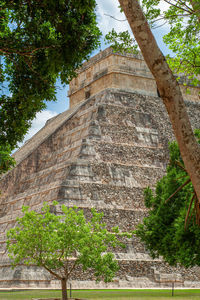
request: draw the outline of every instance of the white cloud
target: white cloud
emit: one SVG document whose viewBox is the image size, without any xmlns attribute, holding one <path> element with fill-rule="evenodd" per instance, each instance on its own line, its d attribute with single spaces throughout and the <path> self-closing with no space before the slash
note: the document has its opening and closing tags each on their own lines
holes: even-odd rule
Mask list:
<svg viewBox="0 0 200 300">
<path fill-rule="evenodd" d="M 132 32 L 128 23 L 124 14 L 120 12 L 119 5 L 119 1 L 117 0 L 97 0 L 97 20 L 101 31 L 102 31 L 104 37 L 113 27 L 118 32 L 128 30 L 132 36 Z M 169 8 L 169 4 L 164 1 L 161 0 L 158 6 L 161 10 L 161 13 Z M 122 20 L 121 22 L 114 19 L 117 19 Z M 110 15 L 111 17 L 107 16 Z"/>
<path fill-rule="evenodd" d="M 102 31 L 103 35 L 107 34 L 114 27 L 117 32 L 128 30 L 130 31 L 130 28 L 127 21 L 121 21 L 121 22 L 114 19 L 115 18 L 120 20 L 124 20 L 126 19 L 124 13 L 121 13 L 119 8 L 119 4 L 118 0 L 97 0 L 97 18 L 100 29 Z"/>
<path fill-rule="evenodd" d="M 160 5 L 158 5 L 162 12 L 166 11 L 170 6 L 167 2 L 163 1 L 162 1 L 158 4 Z"/>
<path fill-rule="evenodd" d="M 28 132 L 25 136 L 23 143 L 21 143 L 19 145 L 21 148 L 22 144 L 24 143 L 29 139 L 35 134 L 45 125 L 46 121 L 55 116 L 58 114 L 57 112 L 48 110 L 44 110 L 44 111 L 39 112 L 36 114 L 36 118 L 33 120 L 32 125 L 29 131 Z"/>
<path fill-rule="evenodd" d="M 133 37 L 133 35 L 129 25 L 124 14 L 120 12 L 118 0 L 97 0 L 97 19 L 99 26 L 99 27 L 102 32 L 103 36 L 104 36 L 110 31 L 111 31 L 113 27 L 117 32 L 120 32 L 128 30 L 131 36 Z M 165 25 L 155 30 L 153 30 L 153 33 L 161 50 L 165 55 L 169 53 L 171 53 L 164 43 L 162 39 L 163 35 L 165 34 L 169 31 L 169 27 L 166 23 Z M 168 9 L 169 5 L 165 1 L 161 1 L 159 5 L 161 12 Z M 118 21 L 114 19 L 124 20 L 126 21 Z"/>
</svg>

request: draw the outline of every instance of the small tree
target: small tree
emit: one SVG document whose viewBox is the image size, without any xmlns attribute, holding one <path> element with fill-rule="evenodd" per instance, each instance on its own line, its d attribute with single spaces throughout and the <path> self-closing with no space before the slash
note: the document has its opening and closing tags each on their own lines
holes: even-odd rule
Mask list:
<svg viewBox="0 0 200 300">
<path fill-rule="evenodd" d="M 118 268 L 117 262 L 114 258 L 114 254 L 107 252 L 109 247 L 124 246 L 118 239 L 119 231 L 117 227 L 113 228 L 111 233 L 106 230 L 106 224 L 102 222 L 103 213 L 97 213 L 95 209 L 91 210 L 92 217 L 90 221 L 87 221 L 82 210 L 75 208 L 69 208 L 63 205 L 61 214 L 52 213 L 49 205 L 44 204 L 41 213 L 33 211 L 29 211 L 28 207 L 23 207 L 24 216 L 17 219 L 18 225 L 7 232 L 7 247 L 9 254 L 14 266 L 20 263 L 31 265 L 33 264 L 44 268 L 54 276 L 61 281 L 62 291 L 62 299 L 67 300 L 67 281 L 70 278 L 78 265 L 84 271 L 88 270 L 93 271 L 97 281 L 104 279 L 105 282 L 110 282 L 113 278 Z"/>
</svg>

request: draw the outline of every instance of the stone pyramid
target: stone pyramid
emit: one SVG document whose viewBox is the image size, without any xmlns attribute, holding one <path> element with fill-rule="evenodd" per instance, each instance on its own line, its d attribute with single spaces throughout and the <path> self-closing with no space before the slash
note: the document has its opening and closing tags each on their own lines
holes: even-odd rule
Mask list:
<svg viewBox="0 0 200 300">
<path fill-rule="evenodd" d="M 54 280 L 44 271 L 33 266 L 29 267 L 22 265 L 13 270 L 8 259 L 6 251 L 6 231 L 15 224 L 16 217 L 21 216 L 22 205 L 28 205 L 33 209 L 40 209 L 44 200 L 49 202 L 56 200 L 61 204 L 83 208 L 87 216 L 92 206 L 103 212 L 105 220 L 110 227 L 117 225 L 124 230 L 132 230 L 142 219 L 147 213 L 143 201 L 143 189 L 147 186 L 153 186 L 159 178 L 163 176 L 168 160 L 168 141 L 173 139 L 171 127 L 167 114 L 161 100 L 157 94 L 156 84 L 141 55 L 125 55 L 114 53 L 108 48 L 95 56 L 85 63 L 79 71 L 78 75 L 70 84 L 70 109 L 47 121 L 46 125 L 14 154 L 17 163 L 16 167 L 1 178 L 0 185 L 1 194 L 0 203 L 0 288 L 60 288 L 60 283 Z M 127 248 L 115 253 L 121 267 L 113 283 L 95 285 L 94 278 L 88 273 L 77 272 L 71 280 L 72 288 L 95 288 L 99 287 L 118 288 L 131 288 L 160 287 L 169 285 L 171 281 L 176 281 L 176 285 L 187 287 L 200 287 L 200 269 L 196 267 L 188 270 L 179 267 L 173 268 L 164 263 L 161 259 L 154 260 L 150 258 L 143 245 L 135 237 L 127 243 Z M 198 129 L 200 118 L 200 103 L 197 88 L 191 87 L 189 96 L 185 91 L 186 87 L 182 86 L 182 90 L 193 127 Z"/>
</svg>

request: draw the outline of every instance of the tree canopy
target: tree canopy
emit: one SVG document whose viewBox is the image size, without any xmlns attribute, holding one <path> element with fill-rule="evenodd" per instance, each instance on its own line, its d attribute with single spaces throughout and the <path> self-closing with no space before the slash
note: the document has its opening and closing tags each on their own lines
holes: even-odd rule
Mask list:
<svg viewBox="0 0 200 300">
<path fill-rule="evenodd" d="M 118 239 L 118 236 L 132 236 L 125 233 L 119 233 L 119 229 L 116 227 L 109 232 L 106 228 L 106 224 L 102 221 L 103 214 L 98 212 L 94 209 L 91 210 L 91 216 L 90 221 L 87 221 L 82 210 L 75 208 L 69 208 L 63 205 L 60 214 L 55 212 L 56 206 L 44 204 L 41 213 L 33 211 L 29 211 L 27 207 L 23 207 L 24 216 L 17 219 L 17 226 L 9 230 L 7 233 L 8 240 L 7 245 L 9 256 L 15 266 L 20 263 L 28 265 L 34 265 L 45 268 L 49 272 L 56 278 L 62 281 L 62 288 L 63 300 L 67 299 L 66 290 L 66 285 L 69 278 L 76 272 L 76 268 L 81 268 L 83 272 L 87 270 L 94 273 L 97 281 L 104 280 L 106 283 L 112 280 L 118 268 L 118 264 L 110 250 L 117 246 L 125 247 Z"/>
<path fill-rule="evenodd" d="M 164 41 L 174 53 L 174 55 L 168 55 L 167 60 L 172 70 L 178 74 L 186 76 L 187 82 L 188 78 L 195 85 L 200 83 L 200 79 L 196 77 L 200 74 L 200 2 L 195 0 L 194 1 L 188 0 L 184 1 L 174 0 L 142 0 L 142 5 L 146 16 L 152 28 L 165 25 L 169 27 L 169 32 L 164 37 Z"/>
<path fill-rule="evenodd" d="M 95 0 L 79 0 L 75 1 L 61 0 L 55 1 L 51 0 L 0 0 L 0 107 L 0 145 L 13 150 L 16 146 L 17 142 L 22 141 L 24 135 L 30 127 L 31 123 L 37 112 L 45 108 L 45 101 L 56 100 L 55 94 L 56 90 L 56 79 L 60 77 L 62 84 L 66 83 L 75 75 L 75 71 L 88 56 L 98 45 L 98 41 L 100 34 L 96 21 L 95 8 L 96 4 Z"/>
<path fill-rule="evenodd" d="M 138 227 L 136 231 L 137 236 L 144 242 L 152 257 L 154 258 L 160 255 L 171 265 L 175 265 L 179 263 L 184 266 L 188 267 L 196 265 L 200 266 L 200 237 L 199 216 L 196 216 L 196 211 L 200 209 L 198 200 L 195 196 L 193 187 L 186 171 L 181 157 L 179 148 L 176 142 L 169 143 L 170 157 L 170 162 L 167 168 L 167 174 L 157 183 L 155 192 L 148 188 L 145 191 L 145 206 L 150 209 L 149 214 Z M 195 132 L 200 144 L 200 132 L 199 130 Z M 196 205 L 198 209 L 194 209 Z"/>
</svg>

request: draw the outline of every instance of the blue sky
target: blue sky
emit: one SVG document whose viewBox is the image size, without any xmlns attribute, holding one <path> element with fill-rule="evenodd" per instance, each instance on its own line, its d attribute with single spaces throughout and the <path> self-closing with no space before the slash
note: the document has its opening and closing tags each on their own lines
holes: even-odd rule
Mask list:
<svg viewBox="0 0 200 300">
<path fill-rule="evenodd" d="M 120 22 L 115 20 L 107 15 L 111 15 L 120 20 L 125 20 L 124 14 L 120 13 L 118 0 L 97 0 L 97 20 L 101 31 L 104 37 L 106 33 L 108 33 L 113 27 L 118 32 L 123 31 L 128 29 L 131 34 L 131 31 L 127 21 Z M 44 126 L 46 121 L 52 117 L 68 109 L 69 105 L 69 100 L 67 96 L 68 86 L 63 87 L 58 80 L 57 87 L 58 85 L 57 96 L 57 102 L 47 102 L 47 109 L 37 114 L 36 118 L 33 121 L 32 126 L 29 131 L 25 137 L 24 142 L 28 139 L 40 129 Z M 154 30 L 154 34 L 156 38 L 158 44 L 161 50 L 165 55 L 169 53 L 169 51 L 162 41 L 162 36 L 167 32 L 168 28 L 164 26 Z M 105 45 L 102 38 L 101 50 L 105 49 L 109 45 Z M 92 55 L 96 54 L 98 51 L 97 49 L 96 53 L 92 53 Z M 164 9 L 164 5 L 162 8 Z"/>
</svg>

